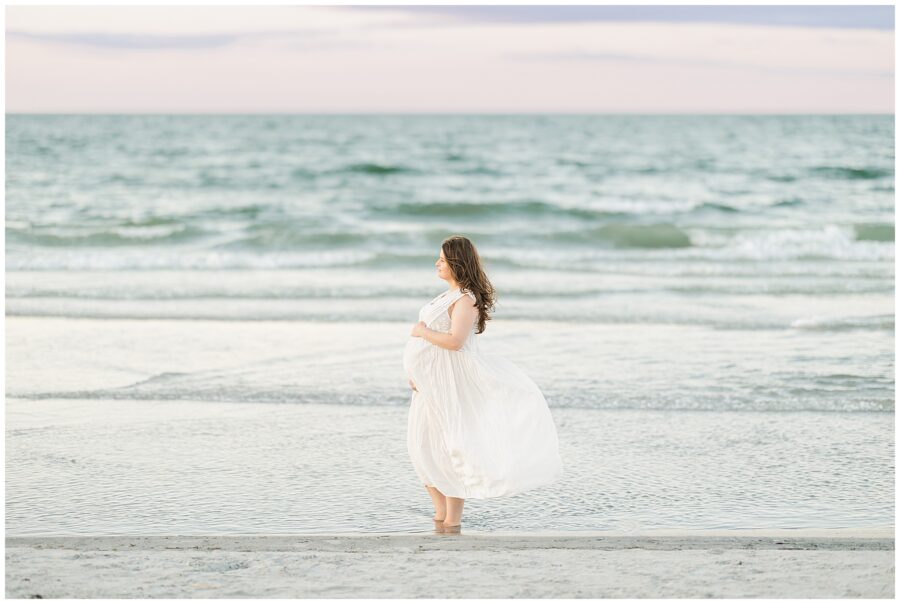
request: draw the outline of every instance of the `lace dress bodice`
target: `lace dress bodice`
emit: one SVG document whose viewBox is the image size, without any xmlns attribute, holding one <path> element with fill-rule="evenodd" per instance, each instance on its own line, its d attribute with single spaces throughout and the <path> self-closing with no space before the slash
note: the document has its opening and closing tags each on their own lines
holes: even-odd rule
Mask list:
<svg viewBox="0 0 900 604">
<path fill-rule="evenodd" d="M 447 354 L 472 353 L 478 351 L 476 330 L 478 322 L 474 322 L 471 332 L 462 346 L 459 350 L 453 351 L 435 346 L 423 338 L 419 337 L 409 337 L 404 351 L 403 364 L 409 378 L 414 380 L 414 368 L 422 362 L 426 362 L 436 354 Z M 474 300 L 474 294 L 462 292 L 457 288 L 440 294 L 422 307 L 419 312 L 419 321 L 423 321 L 429 329 L 445 333 L 449 333 L 451 329 L 451 317 L 448 310 L 451 305 L 460 299 Z"/>
<path fill-rule="evenodd" d="M 451 304 L 430 321 L 430 323 L 426 322 L 426 326 L 430 329 L 444 333 L 449 333 L 451 329 L 451 324 L 452 318 L 448 309 Z M 451 295 L 457 290 L 452 290 L 438 296 L 422 308 L 419 313 L 419 320 L 422 321 L 430 314 L 429 309 L 434 306 L 441 305 L 444 298 L 449 295 Z M 476 335 L 477 327 L 477 320 L 473 325 L 470 333 L 463 345 L 461 351 L 474 350 L 477 345 Z M 474 301 L 474 296 L 470 294 L 465 294 L 458 298 L 460 300 L 468 299 Z"/>
</svg>

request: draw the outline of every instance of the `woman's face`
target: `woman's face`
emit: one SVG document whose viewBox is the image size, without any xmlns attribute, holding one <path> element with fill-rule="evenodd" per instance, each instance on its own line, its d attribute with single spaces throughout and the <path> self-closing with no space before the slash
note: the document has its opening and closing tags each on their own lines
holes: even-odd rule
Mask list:
<svg viewBox="0 0 900 604">
<path fill-rule="evenodd" d="M 437 273 L 439 277 L 445 280 L 449 281 L 452 277 L 452 272 L 450 267 L 446 260 L 446 257 L 444 256 L 443 249 L 441 249 L 439 258 L 436 262 Z"/>
</svg>

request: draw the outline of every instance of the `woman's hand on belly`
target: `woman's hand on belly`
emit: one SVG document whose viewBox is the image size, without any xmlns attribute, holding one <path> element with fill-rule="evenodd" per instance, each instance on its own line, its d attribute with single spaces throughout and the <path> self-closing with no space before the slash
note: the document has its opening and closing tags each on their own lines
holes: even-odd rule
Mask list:
<svg viewBox="0 0 900 604">
<path fill-rule="evenodd" d="M 424 321 L 420 321 L 415 324 L 412 328 L 410 333 L 411 337 L 417 337 L 421 338 L 424 334 L 427 327 Z"/>
</svg>

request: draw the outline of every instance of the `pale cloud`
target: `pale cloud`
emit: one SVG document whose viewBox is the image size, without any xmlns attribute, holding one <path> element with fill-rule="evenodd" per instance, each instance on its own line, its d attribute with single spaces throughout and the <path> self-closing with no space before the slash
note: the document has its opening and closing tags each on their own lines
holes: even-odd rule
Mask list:
<svg viewBox="0 0 900 604">
<path fill-rule="evenodd" d="M 319 30 L 332 31 L 423 22 L 422 18 L 402 10 L 368 11 L 347 10 L 346 7 L 275 6 L 120 6 L 7 6 L 6 11 L 6 29 L 36 33 L 133 33 L 194 34 L 283 30 L 291 26 L 305 30 Z"/>
<path fill-rule="evenodd" d="M 752 24 L 770 26 L 788 26 L 894 30 L 894 7 L 890 5 L 613 5 L 438 5 L 389 6 L 354 6 L 355 10 L 372 11 L 394 11 L 401 10 L 420 16 L 430 15 L 438 17 L 430 22 L 435 25 L 459 22 L 541 24 L 560 22 L 641 22 Z"/>
<path fill-rule="evenodd" d="M 7 9 L 7 111 L 357 112 L 499 111 L 624 112 L 893 112 L 894 31 L 857 29 L 691 23 L 593 22 L 565 23 L 456 23 L 436 28 L 403 11 L 302 7 L 130 7 L 57 10 L 70 7 Z"/>
<path fill-rule="evenodd" d="M 845 76 L 853 78 L 893 78 L 893 71 L 873 70 L 862 68 L 847 69 L 799 67 L 770 66 L 744 62 L 697 59 L 683 59 L 652 56 L 630 55 L 619 53 L 566 52 L 568 53 L 511 53 L 507 55 L 511 60 L 532 61 L 582 61 L 619 62 L 617 61 L 708 67 L 736 70 L 762 71 L 798 75 L 806 75 Z"/>
<path fill-rule="evenodd" d="M 270 42 L 282 40 L 294 43 L 293 47 L 304 48 L 313 45 L 323 47 L 335 44 L 326 40 L 335 34 L 320 29 L 316 30 L 303 30 L 286 31 L 264 31 L 202 34 L 162 34 L 140 33 L 117 34 L 92 32 L 76 33 L 34 33 L 14 31 L 7 31 L 7 39 L 41 42 L 62 45 L 72 45 L 99 49 L 142 50 L 177 49 L 184 50 L 217 48 L 240 44 L 251 44 L 259 42 Z"/>
<path fill-rule="evenodd" d="M 640 38 L 634 36 L 635 31 L 622 25 L 588 25 L 595 35 L 574 36 L 569 42 L 557 41 L 542 45 L 543 51 L 508 53 L 510 60 L 539 61 L 636 62 L 732 69 L 738 71 L 757 71 L 801 75 L 894 78 L 893 32 L 860 30 L 793 28 L 764 29 L 757 27 L 699 24 L 671 25 L 647 24 L 639 26 Z"/>
<path fill-rule="evenodd" d="M 89 33 L 34 33 L 14 31 L 7 31 L 7 40 L 22 40 L 26 41 L 81 45 L 90 47 L 128 49 L 132 50 L 170 48 L 175 49 L 212 48 L 225 46 L 236 43 L 240 39 L 240 35 L 230 34 L 195 34 L 191 35 L 127 34 Z"/>
</svg>

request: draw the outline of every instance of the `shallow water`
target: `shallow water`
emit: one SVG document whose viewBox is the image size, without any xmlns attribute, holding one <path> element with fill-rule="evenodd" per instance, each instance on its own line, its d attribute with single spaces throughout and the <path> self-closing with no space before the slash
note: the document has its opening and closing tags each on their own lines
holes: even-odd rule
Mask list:
<svg viewBox="0 0 900 604">
<path fill-rule="evenodd" d="M 9 400 L 7 413 L 6 512 L 7 535 L 70 534 L 149 534 L 403 532 L 431 531 L 431 500 L 414 476 L 405 447 L 406 408 L 350 405 L 97 400 Z M 513 497 L 465 502 L 464 523 L 473 531 L 570 531 L 601 530 L 805 528 L 875 527 L 893 525 L 893 421 L 884 413 L 673 412 L 649 410 L 554 409 L 566 473 L 559 482 Z"/>
<path fill-rule="evenodd" d="M 52 317 L 11 317 L 7 319 L 7 396 L 32 399 L 63 398 L 138 400 L 208 400 L 212 401 L 347 404 L 381 406 L 406 404 L 409 389 L 402 367 L 402 354 L 418 308 L 409 323 L 355 322 L 64 319 Z M 575 324 L 551 321 L 496 321 L 478 337 L 482 352 L 502 355 L 520 365 L 539 385 L 552 408 L 642 408 L 675 410 L 868 411 L 893 412 L 893 358 L 886 352 L 894 346 L 892 330 L 727 330 L 704 326 L 660 324 Z"/>
</svg>

